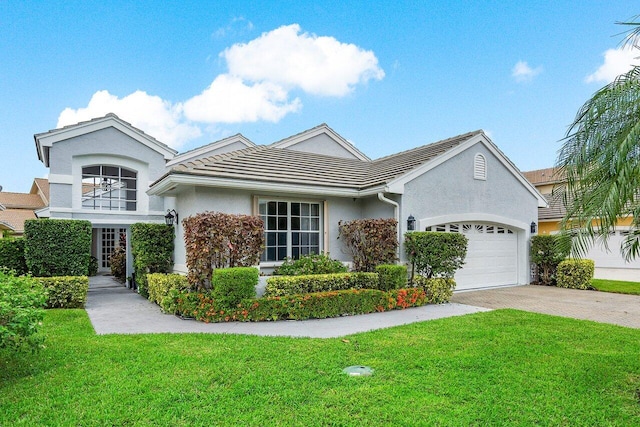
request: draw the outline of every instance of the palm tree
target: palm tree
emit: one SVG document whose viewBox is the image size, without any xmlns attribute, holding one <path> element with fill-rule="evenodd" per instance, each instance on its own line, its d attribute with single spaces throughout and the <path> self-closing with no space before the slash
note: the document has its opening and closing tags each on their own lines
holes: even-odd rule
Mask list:
<svg viewBox="0 0 640 427">
<path fill-rule="evenodd" d="M 626 260 L 631 260 L 640 256 L 640 66 L 634 66 L 630 71 L 617 77 L 614 81 L 598 91 L 582 106 L 568 130 L 558 157 L 557 166 L 566 178 L 566 184 L 555 190 L 561 192 L 567 211 L 560 225 L 565 235 L 573 237 L 573 255 L 584 256 L 594 241 L 602 241 L 606 248 L 609 233 L 614 230 L 620 219 L 631 218 L 630 232 L 623 241 L 621 250 Z M 624 22 L 619 24 L 633 27 L 627 32 L 623 46 L 636 48 L 640 39 L 640 22 Z"/>
</svg>

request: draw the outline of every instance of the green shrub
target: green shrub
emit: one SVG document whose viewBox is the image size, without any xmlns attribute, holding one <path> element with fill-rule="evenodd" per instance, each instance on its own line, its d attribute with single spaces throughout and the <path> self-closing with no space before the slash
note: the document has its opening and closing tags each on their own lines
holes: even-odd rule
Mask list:
<svg viewBox="0 0 640 427">
<path fill-rule="evenodd" d="M 58 276 L 54 277 L 36 277 L 35 280 L 42 284 L 47 296 L 46 308 L 83 308 L 86 302 L 89 282 L 87 276 Z"/>
<path fill-rule="evenodd" d="M 146 278 L 148 289 L 148 299 L 165 309 L 164 305 L 170 302 L 165 300 L 172 290 L 176 290 L 180 292 L 188 291 L 190 286 L 185 275 L 176 274 L 149 273 Z"/>
<path fill-rule="evenodd" d="M 267 279 L 267 283 L 265 291 L 265 296 L 278 296 L 320 292 L 353 289 L 377 289 L 379 285 L 378 275 L 375 273 L 336 273 L 334 274 L 313 275 L 299 276 L 274 276 Z"/>
<path fill-rule="evenodd" d="M 591 285 L 591 280 L 594 275 L 594 261 L 587 259 L 568 259 L 559 263 L 557 270 L 557 286 L 562 288 L 583 289 L 593 289 Z"/>
<path fill-rule="evenodd" d="M 459 233 L 429 232 L 410 232 L 405 234 L 405 250 L 412 267 L 411 279 L 412 283 L 416 273 L 420 274 L 428 278 L 439 277 L 453 277 L 455 273 L 464 263 L 467 251 L 467 245 L 468 241 L 466 237 Z"/>
<path fill-rule="evenodd" d="M 536 264 L 537 274 L 537 279 L 540 284 L 549 286 L 554 284 L 556 280 L 556 271 L 559 263 L 563 261 L 568 256 L 569 252 L 564 246 L 559 244 L 560 235 L 536 235 L 531 238 L 531 261 Z"/>
<path fill-rule="evenodd" d="M 63 276 L 84 276 L 88 275 L 91 253 L 91 222 L 82 220 L 40 219 L 25 221 L 24 231 L 25 245 L 25 258 L 28 269 L 32 275 L 40 277 Z"/>
<path fill-rule="evenodd" d="M 350 221 L 339 221 L 339 237 L 347 251 L 351 254 L 353 261 L 353 270 L 360 272 L 373 272 L 377 265 L 386 264 L 391 264 L 397 260 L 397 249 L 398 245 L 397 230 L 397 221 L 392 218 L 388 219 L 358 219 Z"/>
<path fill-rule="evenodd" d="M 95 256 L 91 256 L 88 271 L 89 276 L 93 277 L 97 275 L 98 271 L 98 260 Z"/>
<path fill-rule="evenodd" d="M 347 267 L 340 261 L 331 259 L 328 255 L 320 254 L 311 254 L 309 255 L 305 255 L 296 260 L 290 258 L 286 258 L 283 264 L 274 271 L 273 275 L 280 275 L 293 276 L 319 274 L 325 274 L 342 273 L 348 271 Z"/>
<path fill-rule="evenodd" d="M 453 278 L 427 278 L 423 276 L 415 276 L 414 281 L 415 285 L 424 289 L 425 293 L 426 293 L 427 303 L 432 304 L 439 304 L 449 302 L 456 284 Z"/>
<path fill-rule="evenodd" d="M 148 273 L 167 273 L 171 271 L 173 264 L 172 260 L 174 245 L 174 228 L 163 224 L 158 224 L 136 223 L 131 226 L 131 247 L 133 258 L 135 277 L 135 283 L 141 295 L 148 297 L 146 275 Z"/>
<path fill-rule="evenodd" d="M 25 276 L 18 277 L 4 269 L 0 269 L 0 348 L 10 348 L 16 350 L 24 346 L 37 351 L 41 346 L 44 338 L 37 333 L 43 318 L 44 313 L 42 309 L 46 300 L 46 295 L 42 287 L 33 278 Z"/>
<path fill-rule="evenodd" d="M 379 285 L 378 289 L 385 291 L 390 291 L 390 290 L 403 288 L 407 286 L 407 269 L 405 265 L 386 264 L 376 266 L 375 271 L 379 277 Z"/>
<path fill-rule="evenodd" d="M 27 268 L 24 253 L 24 248 L 25 242 L 23 238 L 4 238 L 0 240 L 0 268 L 4 267 L 15 272 L 18 276 L 27 273 Z"/>
<path fill-rule="evenodd" d="M 219 268 L 214 270 L 212 280 L 212 296 L 221 307 L 235 307 L 244 299 L 252 298 L 256 296 L 256 288 L 259 278 L 259 269 L 252 267 L 235 267 L 231 268 Z"/>
</svg>

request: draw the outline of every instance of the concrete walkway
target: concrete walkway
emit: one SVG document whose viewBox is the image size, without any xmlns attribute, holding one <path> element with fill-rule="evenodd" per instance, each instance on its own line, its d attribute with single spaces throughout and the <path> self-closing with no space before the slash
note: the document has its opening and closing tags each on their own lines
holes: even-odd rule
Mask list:
<svg viewBox="0 0 640 427">
<path fill-rule="evenodd" d="M 542 286 L 529 285 L 465 292 L 455 293 L 451 302 L 494 309 L 511 308 L 552 315 L 614 324 L 634 328 L 640 328 L 640 296 Z"/>
<path fill-rule="evenodd" d="M 234 322 L 209 324 L 191 320 L 182 320 L 175 316 L 163 314 L 158 306 L 125 287 L 110 276 L 96 276 L 90 278 L 90 284 L 86 306 L 87 313 L 97 334 L 183 333 L 221 333 L 269 336 L 279 336 L 325 338 L 339 337 L 356 333 L 447 317 L 491 310 L 490 309 L 454 303 L 427 306 L 387 312 L 318 320 L 262 322 Z"/>
</svg>

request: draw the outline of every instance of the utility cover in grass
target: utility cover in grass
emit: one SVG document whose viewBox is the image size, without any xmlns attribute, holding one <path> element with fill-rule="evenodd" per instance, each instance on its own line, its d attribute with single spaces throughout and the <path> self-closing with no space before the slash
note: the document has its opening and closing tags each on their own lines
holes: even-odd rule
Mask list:
<svg viewBox="0 0 640 427">
<path fill-rule="evenodd" d="M 365 366 L 360 365 L 356 365 L 354 366 L 350 366 L 343 369 L 343 373 L 344 373 L 350 376 L 370 376 L 372 375 L 374 371 L 372 368 Z"/>
</svg>

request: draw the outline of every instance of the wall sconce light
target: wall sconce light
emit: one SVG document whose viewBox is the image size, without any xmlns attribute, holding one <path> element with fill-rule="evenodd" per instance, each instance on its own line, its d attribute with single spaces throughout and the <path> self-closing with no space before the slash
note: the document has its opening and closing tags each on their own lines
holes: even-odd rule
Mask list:
<svg viewBox="0 0 640 427">
<path fill-rule="evenodd" d="M 165 216 L 165 221 L 166 225 L 170 226 L 174 226 L 174 220 L 177 225 L 178 221 L 178 213 L 174 210 L 176 209 L 170 209 L 172 210 L 168 210 L 166 215 Z"/>
<path fill-rule="evenodd" d="M 414 231 L 415 229 L 416 224 L 416 220 L 413 215 L 410 215 L 407 220 L 407 230 L 410 231 Z"/>
<path fill-rule="evenodd" d="M 535 234 L 537 231 L 537 223 L 536 225 L 535 221 L 532 221 L 530 225 L 530 228 L 531 234 Z"/>
</svg>

